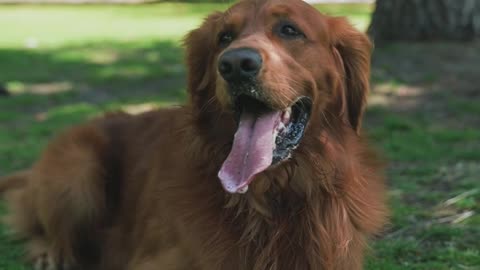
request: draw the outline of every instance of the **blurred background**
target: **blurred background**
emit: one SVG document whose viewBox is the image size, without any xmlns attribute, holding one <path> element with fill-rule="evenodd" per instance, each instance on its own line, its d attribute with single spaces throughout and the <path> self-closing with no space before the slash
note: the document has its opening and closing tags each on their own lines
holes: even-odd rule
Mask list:
<svg viewBox="0 0 480 270">
<path fill-rule="evenodd" d="M 375 241 L 366 269 L 480 269 L 480 81 L 480 0 L 355 0 L 317 0 L 311 1 L 318 10 L 328 14 L 348 17 L 355 26 L 371 35 L 376 45 L 372 70 L 372 89 L 365 124 L 365 132 L 377 148 L 381 150 L 389 161 L 388 172 L 389 197 L 392 210 L 391 223 L 382 236 Z M 29 166 L 35 159 L 48 140 L 61 129 L 111 110 L 121 109 L 133 113 L 184 102 L 185 98 L 185 71 L 181 41 L 186 32 L 198 26 L 204 16 L 214 10 L 225 10 L 233 1 L 192 1 L 188 2 L 125 0 L 0 0 L 0 175 Z M 8 236 L 5 228 L 0 227 L 0 269 L 14 270 L 27 269 L 21 262 L 21 246 Z M 0 212 L 5 211 L 0 201 Z"/>
</svg>

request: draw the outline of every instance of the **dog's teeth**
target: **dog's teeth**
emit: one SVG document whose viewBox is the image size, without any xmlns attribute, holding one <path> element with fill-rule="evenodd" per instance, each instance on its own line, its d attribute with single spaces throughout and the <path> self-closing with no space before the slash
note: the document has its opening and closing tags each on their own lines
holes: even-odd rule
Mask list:
<svg viewBox="0 0 480 270">
<path fill-rule="evenodd" d="M 274 142 L 279 133 L 284 131 L 286 129 L 286 125 L 284 124 L 283 119 L 274 130 L 273 134 L 273 138 Z"/>
<path fill-rule="evenodd" d="M 248 190 L 248 185 L 245 186 L 237 190 L 237 193 L 241 194 L 245 194 Z"/>
<path fill-rule="evenodd" d="M 288 108 L 284 111 L 284 112 L 282 116 L 282 122 L 284 123 L 288 123 L 288 122 L 290 119 L 292 111 L 291 107 L 290 107 Z"/>
</svg>

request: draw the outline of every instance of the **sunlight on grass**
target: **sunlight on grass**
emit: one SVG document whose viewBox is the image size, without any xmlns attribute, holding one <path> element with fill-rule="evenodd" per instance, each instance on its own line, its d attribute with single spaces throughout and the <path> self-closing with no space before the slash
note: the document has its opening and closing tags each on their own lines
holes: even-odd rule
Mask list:
<svg viewBox="0 0 480 270">
<path fill-rule="evenodd" d="M 71 91 L 73 87 L 72 83 L 67 81 L 59 82 L 37 83 L 26 84 L 21 82 L 16 81 L 12 81 L 6 83 L 7 89 L 8 87 L 10 93 L 16 95 L 20 94 L 29 93 L 41 95 L 47 95 L 64 92 Z"/>
<path fill-rule="evenodd" d="M 426 90 L 425 88 L 418 86 L 414 86 L 396 81 L 385 81 L 387 82 L 378 83 L 373 86 L 372 89 L 368 104 L 371 106 L 387 106 L 394 105 L 395 101 L 400 98 L 406 101 L 408 100 L 408 105 L 412 107 L 417 106 L 419 102 L 423 101 L 418 98 L 425 94 Z"/>
<path fill-rule="evenodd" d="M 146 102 L 148 103 L 129 104 L 125 104 L 117 106 L 114 106 L 110 107 L 111 109 L 120 110 L 134 115 L 139 114 L 150 111 L 160 108 L 171 107 L 179 104 L 176 102 Z"/>
<path fill-rule="evenodd" d="M 203 4 L 161 3 L 159 4 L 132 6 L 105 6 L 101 5 L 85 6 L 0 6 L 0 29 L 2 29 L 2 38 L 0 42 L 0 48 L 34 48 L 38 49 L 65 46 L 71 44 L 75 44 L 93 41 L 120 41 L 125 42 L 143 40 L 171 40 L 177 42 L 190 30 L 200 24 L 202 18 L 213 10 L 224 10 L 228 4 Z M 367 28 L 372 5 L 317 5 L 315 7 L 325 13 L 337 16 L 348 16 L 354 25 L 363 30 Z"/>
<path fill-rule="evenodd" d="M 333 16 L 346 16 L 354 26 L 363 31 L 367 30 L 370 20 L 370 15 L 373 11 L 374 6 L 367 4 L 322 4 L 318 5 L 314 5 L 317 9 L 326 14 Z"/>
<path fill-rule="evenodd" d="M 206 10 L 211 10 L 214 6 L 210 4 L 195 4 L 201 12 L 195 11 L 192 5 L 184 4 L 154 4 L 156 5 L 124 6 L 17 6 L 0 6 L 0 29 L 2 29 L 2 38 L 0 42 L 0 47 L 29 47 L 28 44 L 36 43 L 36 48 L 47 48 L 64 46 L 69 44 L 92 41 L 113 40 L 126 42 L 130 41 L 158 39 L 179 41 L 186 32 L 199 24 L 202 17 L 206 14 Z M 219 5 L 215 8 L 224 9 L 225 5 Z"/>
</svg>

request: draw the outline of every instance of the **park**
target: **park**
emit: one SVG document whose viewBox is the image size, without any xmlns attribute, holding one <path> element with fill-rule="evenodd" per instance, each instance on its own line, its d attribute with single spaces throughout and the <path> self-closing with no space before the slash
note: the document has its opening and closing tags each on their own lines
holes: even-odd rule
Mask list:
<svg viewBox="0 0 480 270">
<path fill-rule="evenodd" d="M 397 27 L 369 29 L 376 41 L 372 62 L 371 90 L 362 132 L 385 159 L 390 213 L 390 221 L 383 233 L 373 240 L 365 268 L 370 270 L 395 269 L 433 270 L 464 269 L 480 269 L 480 56 L 479 28 L 464 32 L 457 31 L 426 33 L 424 28 L 407 35 L 395 36 L 395 30 L 401 33 L 414 26 L 407 24 Z M 111 111 L 121 110 L 134 114 L 183 103 L 187 99 L 186 89 L 183 37 L 200 24 L 205 16 L 215 10 L 226 10 L 230 1 L 208 2 L 165 2 L 130 4 L 38 4 L 34 3 L 2 5 L 0 0 L 0 176 L 31 166 L 51 138 L 63 129 Z M 375 8 L 375 3 L 315 3 L 315 8 L 328 15 L 345 16 L 360 30 L 368 31 Z M 22 261 L 22 243 L 11 237 L 7 228 L 0 226 L 0 269 L 13 270 L 30 269 Z M 385 16 L 375 16 L 378 24 L 387 25 Z M 0 214 L 7 212 L 0 199 Z"/>
</svg>

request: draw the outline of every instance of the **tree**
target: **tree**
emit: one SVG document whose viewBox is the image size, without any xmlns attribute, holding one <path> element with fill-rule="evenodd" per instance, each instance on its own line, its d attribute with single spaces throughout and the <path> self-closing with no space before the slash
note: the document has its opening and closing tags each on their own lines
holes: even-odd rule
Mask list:
<svg viewBox="0 0 480 270">
<path fill-rule="evenodd" d="M 396 40 L 471 40 L 476 37 L 480 37 L 480 0 L 377 0 L 375 11 L 372 17 L 372 21 L 368 31 L 370 35 L 375 41 Z"/>
</svg>

